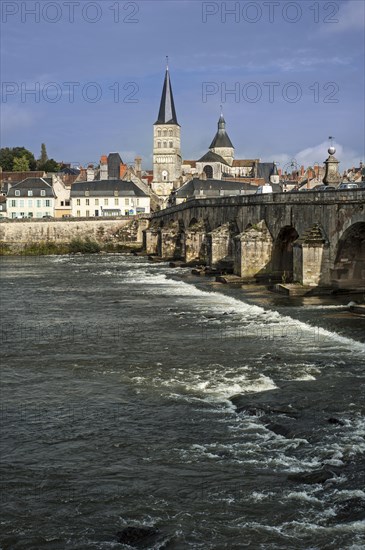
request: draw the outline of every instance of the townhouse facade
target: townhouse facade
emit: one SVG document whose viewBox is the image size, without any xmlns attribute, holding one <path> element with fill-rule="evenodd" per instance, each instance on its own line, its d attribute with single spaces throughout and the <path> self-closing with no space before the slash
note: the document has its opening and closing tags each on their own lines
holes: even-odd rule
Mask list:
<svg viewBox="0 0 365 550">
<path fill-rule="evenodd" d="M 132 181 L 118 180 L 93 180 L 95 181 L 78 182 L 74 184 L 71 189 L 71 207 L 72 217 L 95 217 L 118 216 L 132 216 L 141 213 L 150 213 L 150 197 L 145 193 Z"/>
<path fill-rule="evenodd" d="M 7 217 L 11 219 L 22 218 L 39 218 L 53 217 L 56 197 L 52 185 L 43 178 L 28 178 L 12 186 L 8 192 L 6 201 Z"/>
</svg>

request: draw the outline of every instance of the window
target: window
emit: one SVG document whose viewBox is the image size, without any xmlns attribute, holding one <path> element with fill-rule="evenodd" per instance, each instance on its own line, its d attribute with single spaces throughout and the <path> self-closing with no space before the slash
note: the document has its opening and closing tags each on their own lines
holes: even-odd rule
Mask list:
<svg viewBox="0 0 365 550">
<path fill-rule="evenodd" d="M 161 148 L 161 141 L 158 141 L 157 144 L 157 148 Z"/>
<path fill-rule="evenodd" d="M 128 206 L 129 206 L 129 200 L 127 197 L 125 200 L 125 205 Z"/>
<path fill-rule="evenodd" d="M 171 137 L 173 134 L 173 132 L 171 128 L 169 131 L 169 136 Z"/>
<path fill-rule="evenodd" d="M 33 212 L 28 212 L 28 216 L 29 218 L 33 218 Z"/>
<path fill-rule="evenodd" d="M 167 130 L 164 130 L 163 132 L 163 136 L 167 136 Z"/>
<path fill-rule="evenodd" d="M 86 210 L 86 217 L 90 217 L 90 211 L 88 210 Z"/>
<path fill-rule="evenodd" d="M 161 131 L 162 130 L 158 129 L 157 134 L 159 136 L 161 136 Z"/>
<path fill-rule="evenodd" d="M 45 202 L 45 206 L 48 207 L 50 207 L 50 200 L 46 200 Z"/>
<path fill-rule="evenodd" d="M 28 201 L 28 207 L 32 207 L 33 206 L 33 202 L 30 198 Z"/>
<path fill-rule="evenodd" d="M 140 203 L 140 199 L 137 198 L 136 200 L 136 204 L 138 207 Z"/>
<path fill-rule="evenodd" d="M 16 218 L 16 213 L 14 212 L 12 212 L 12 219 Z"/>
<path fill-rule="evenodd" d="M 20 217 L 24 218 L 25 216 L 25 212 L 21 212 L 20 215 Z"/>
<path fill-rule="evenodd" d="M 77 210 L 77 217 L 81 217 L 80 210 Z"/>
<path fill-rule="evenodd" d="M 22 207 L 24 207 L 24 203 L 25 201 L 24 200 L 20 200 L 19 202 L 19 206 Z"/>
<path fill-rule="evenodd" d="M 90 203 L 90 199 L 86 199 L 86 204 L 88 207 Z"/>
<path fill-rule="evenodd" d="M 171 140 L 169 143 L 169 147 L 172 148 L 173 147 L 173 143 Z"/>
<path fill-rule="evenodd" d="M 28 190 L 28 196 L 33 196 L 33 191 L 32 190 Z"/>
<path fill-rule="evenodd" d="M 167 143 L 165 140 L 163 143 L 163 148 L 166 148 L 167 147 Z"/>
<path fill-rule="evenodd" d="M 15 190 L 15 196 L 20 196 L 20 190 Z"/>
<path fill-rule="evenodd" d="M 64 201 L 61 201 L 61 206 L 64 206 Z"/>
<path fill-rule="evenodd" d="M 40 196 L 44 197 L 45 195 L 46 197 L 46 191 L 45 190 L 41 190 L 40 192 Z"/>
<path fill-rule="evenodd" d="M 77 206 L 80 206 L 80 199 L 77 199 L 77 203 L 76 201 Z"/>
<path fill-rule="evenodd" d="M 104 201 L 104 205 L 107 206 L 108 206 L 108 198 L 105 198 Z"/>
<path fill-rule="evenodd" d="M 119 204 L 119 198 L 115 198 L 114 201 L 115 206 L 118 206 Z"/>
<path fill-rule="evenodd" d="M 68 200 L 69 201 L 65 201 L 65 206 L 70 206 L 70 201 Z"/>
<path fill-rule="evenodd" d="M 99 199 L 95 199 L 95 206 L 99 206 Z"/>
<path fill-rule="evenodd" d="M 17 205 L 17 201 L 13 199 L 11 202 L 11 206 L 14 207 L 18 206 Z"/>
<path fill-rule="evenodd" d="M 40 208 L 41 206 L 41 200 L 37 200 L 37 208 Z"/>
</svg>

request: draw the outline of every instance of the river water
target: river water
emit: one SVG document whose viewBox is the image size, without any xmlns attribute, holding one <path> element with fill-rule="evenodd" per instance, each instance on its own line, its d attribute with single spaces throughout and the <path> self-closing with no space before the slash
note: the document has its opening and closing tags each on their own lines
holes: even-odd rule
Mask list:
<svg viewBox="0 0 365 550">
<path fill-rule="evenodd" d="M 337 518 L 338 506 L 350 499 L 365 499 L 363 460 L 365 449 L 365 321 L 345 310 L 349 296 L 289 300 L 258 287 L 232 288 L 190 275 L 189 270 L 173 270 L 165 264 L 150 263 L 144 258 L 122 255 L 1 258 L 2 285 L 1 456 L 1 550 L 130 548 L 117 542 L 116 533 L 127 526 L 155 526 L 163 536 L 150 548 L 193 549 L 359 549 L 365 547 L 364 521 Z M 283 387 L 293 380 L 292 403 L 310 409 L 315 399 L 318 409 L 338 418 L 340 424 L 325 423 L 321 417 L 311 436 L 283 437 L 268 429 L 259 417 L 237 412 L 229 398 L 236 394 L 263 395 L 264 391 Z M 305 484 L 287 480 L 290 473 L 315 470 L 324 466 L 337 469 L 333 479 L 321 484 Z M 358 474 L 351 476 L 341 466 L 351 463 Z"/>
</svg>

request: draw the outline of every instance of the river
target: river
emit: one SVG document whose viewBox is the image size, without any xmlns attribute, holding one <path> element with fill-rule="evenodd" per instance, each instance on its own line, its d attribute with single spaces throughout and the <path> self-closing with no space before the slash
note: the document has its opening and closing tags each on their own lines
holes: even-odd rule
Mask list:
<svg viewBox="0 0 365 550">
<path fill-rule="evenodd" d="M 1 459 L 2 511 L 0 548 L 4 550 L 121 549 L 131 548 L 118 542 L 115 534 L 127 526 L 154 526 L 162 535 L 151 548 L 220 550 L 257 549 L 356 549 L 365 548 L 365 523 L 357 518 L 338 518 L 340 504 L 365 499 L 363 459 L 365 450 L 365 319 L 346 312 L 351 296 L 288 299 L 255 286 L 235 288 L 192 276 L 187 268 L 177 270 L 128 255 L 11 257 L 1 258 L 2 343 L 1 348 Z M 288 438 L 269 430 L 259 416 L 237 412 L 229 398 L 236 394 L 266 395 L 267 390 L 289 387 L 292 404 L 310 414 L 315 403 L 319 413 L 310 431 Z M 324 467 L 335 469 L 335 476 L 324 483 L 305 484 L 288 480 L 290 474 Z M 330 415 L 337 423 L 326 422 Z"/>
</svg>

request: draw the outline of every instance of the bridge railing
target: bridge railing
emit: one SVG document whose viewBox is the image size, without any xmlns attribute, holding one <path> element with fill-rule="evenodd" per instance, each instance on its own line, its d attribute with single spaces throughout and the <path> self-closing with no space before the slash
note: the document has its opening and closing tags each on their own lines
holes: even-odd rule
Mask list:
<svg viewBox="0 0 365 550">
<path fill-rule="evenodd" d="M 365 189 L 354 189 L 356 190 L 332 191 L 319 191 L 291 192 L 250 195 L 236 195 L 228 197 L 204 198 L 199 199 L 193 198 L 176 206 L 170 207 L 160 211 L 151 214 L 152 219 L 160 218 L 174 213 L 193 208 L 203 208 L 210 207 L 214 208 L 223 207 L 231 207 L 248 206 L 260 204 L 279 204 L 300 204 L 307 205 L 311 204 L 316 205 L 321 204 L 325 205 L 338 204 L 350 204 L 357 203 L 365 205 Z"/>
</svg>

